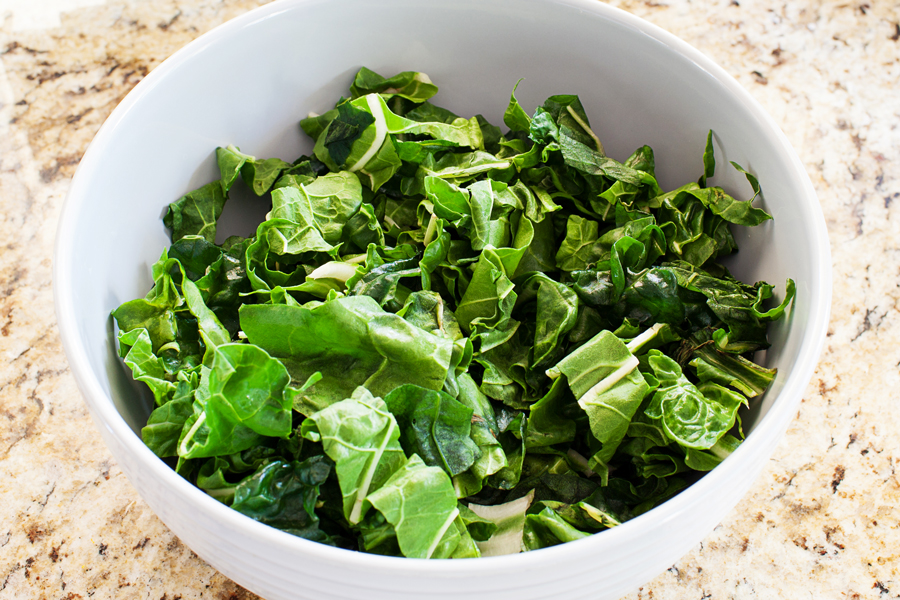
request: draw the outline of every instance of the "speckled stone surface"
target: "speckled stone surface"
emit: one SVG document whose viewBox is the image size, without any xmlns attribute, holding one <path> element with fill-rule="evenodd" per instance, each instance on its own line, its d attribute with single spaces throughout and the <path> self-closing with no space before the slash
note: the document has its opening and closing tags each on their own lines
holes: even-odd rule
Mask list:
<svg viewBox="0 0 900 600">
<path fill-rule="evenodd" d="M 819 196 L 830 234 L 836 287 L 829 334 L 821 360 L 787 435 L 750 493 L 698 547 L 627 599 L 859 599 L 900 597 L 900 294 L 900 4 L 895 1 L 668 0 L 664 2 L 616 0 L 612 4 L 654 22 L 710 55 L 754 95 L 778 122 L 801 157 Z M 51 256 L 57 218 L 74 169 L 93 135 L 121 98 L 157 64 L 194 37 L 266 0 L 0 0 L 0 417 L 0 599 L 148 598 L 155 600 L 255 597 L 212 569 L 175 538 L 133 491 L 96 433 L 66 363 L 58 337 L 52 306 Z"/>
</svg>

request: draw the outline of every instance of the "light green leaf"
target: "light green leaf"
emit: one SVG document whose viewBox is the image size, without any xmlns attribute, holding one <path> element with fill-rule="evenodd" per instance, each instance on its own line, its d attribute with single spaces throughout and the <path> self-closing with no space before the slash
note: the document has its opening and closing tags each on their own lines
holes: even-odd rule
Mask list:
<svg viewBox="0 0 900 600">
<path fill-rule="evenodd" d="M 395 420 L 382 400 L 371 395 L 364 389 L 359 389 L 352 397 L 331 405 L 304 420 L 300 430 L 302 436 L 313 441 L 321 442 L 326 453 L 334 462 L 343 498 L 343 514 L 351 524 L 359 523 L 368 509 L 369 495 L 383 485 L 406 461 L 399 439 L 400 431 Z"/>
<path fill-rule="evenodd" d="M 700 450 L 712 448 L 721 437 L 734 425 L 739 407 L 747 403 L 746 397 L 713 383 L 704 383 L 699 388 L 688 381 L 678 364 L 657 350 L 650 350 L 649 363 L 660 383 L 645 413 L 650 419 L 660 422 L 667 436 L 684 447 Z"/>
<path fill-rule="evenodd" d="M 295 381 L 305 381 L 313 372 L 320 371 L 324 378 L 304 395 L 319 397 L 319 402 L 330 403 L 347 397 L 360 384 L 376 394 L 386 394 L 403 383 L 411 383 L 430 389 L 441 390 L 448 371 L 453 350 L 452 340 L 431 334 L 382 309 L 373 298 L 365 296 L 352 296 L 333 300 L 311 308 L 281 305 L 244 305 L 240 311 L 241 326 L 249 341 L 259 345 L 274 356 L 284 359 Z"/>
<path fill-rule="evenodd" d="M 459 536 L 452 524 L 459 514 L 456 496 L 449 478 L 443 470 L 437 467 L 426 466 L 418 456 L 413 455 L 389 480 L 368 496 L 368 501 L 394 526 L 400 548 L 404 556 L 412 558 L 431 558 L 448 531 Z"/>
</svg>

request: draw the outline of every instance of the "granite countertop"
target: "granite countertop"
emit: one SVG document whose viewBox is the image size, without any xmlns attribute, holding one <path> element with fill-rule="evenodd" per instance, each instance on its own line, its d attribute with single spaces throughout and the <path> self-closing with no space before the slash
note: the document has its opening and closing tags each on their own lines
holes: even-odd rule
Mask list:
<svg viewBox="0 0 900 600">
<path fill-rule="evenodd" d="M 672 567 L 626 599 L 900 598 L 900 409 L 900 314 L 896 308 L 900 294 L 900 5 L 894 0 L 614 0 L 612 4 L 658 24 L 706 53 L 733 75 L 775 118 L 801 157 L 818 194 L 830 234 L 835 284 L 832 319 L 823 355 L 788 433 L 749 494 L 707 538 Z M 4 245 L 0 259 L 0 599 L 152 598 L 158 600 L 255 597 L 215 571 L 183 545 L 142 502 L 114 462 L 91 422 L 61 349 L 52 304 L 51 257 L 58 213 L 78 162 L 100 125 L 126 93 L 163 59 L 202 33 L 266 0 L 0 0 L 0 239 Z"/>
</svg>

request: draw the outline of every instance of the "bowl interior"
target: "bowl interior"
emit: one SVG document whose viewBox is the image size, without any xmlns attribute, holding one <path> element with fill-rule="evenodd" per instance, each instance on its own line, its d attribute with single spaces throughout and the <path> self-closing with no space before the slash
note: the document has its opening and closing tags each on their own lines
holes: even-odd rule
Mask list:
<svg viewBox="0 0 900 600">
<path fill-rule="evenodd" d="M 774 124 L 737 84 L 696 51 L 625 14 L 582 0 L 464 0 L 444 1 L 284 0 L 217 29 L 168 60 L 141 83 L 106 123 L 86 155 L 73 184 L 62 219 L 56 259 L 57 308 L 67 350 L 81 384 L 94 411 L 112 430 L 141 430 L 151 405 L 117 358 L 110 312 L 123 302 L 144 295 L 151 285 L 150 268 L 170 241 L 160 218 L 168 203 L 217 177 L 214 148 L 232 144 L 253 155 L 292 160 L 312 147 L 296 123 L 310 111 L 324 112 L 345 92 L 360 65 L 388 76 L 403 70 L 424 71 L 441 89 L 433 102 L 466 117 L 480 112 L 498 126 L 516 80 L 524 78 L 515 94 L 528 113 L 554 93 L 578 93 L 608 154 L 622 161 L 641 144 L 654 148 L 660 184 L 667 190 L 699 177 L 707 130 L 715 131 L 718 170 L 713 182 L 741 199 L 753 194 L 743 176 L 727 164 L 734 160 L 758 176 L 765 194 L 759 202 L 775 219 L 751 231 L 737 228 L 734 232 L 741 250 L 728 264 L 741 280 L 772 282 L 781 298 L 788 276 L 797 282 L 797 296 L 789 317 L 772 326 L 765 364 L 780 369 L 775 385 L 744 423 L 744 431 L 753 433 L 791 377 L 808 378 L 823 335 L 830 295 L 829 258 L 821 213 L 800 163 Z M 223 216 L 225 232 L 251 233 L 267 208 L 254 198 L 235 193 Z"/>
</svg>

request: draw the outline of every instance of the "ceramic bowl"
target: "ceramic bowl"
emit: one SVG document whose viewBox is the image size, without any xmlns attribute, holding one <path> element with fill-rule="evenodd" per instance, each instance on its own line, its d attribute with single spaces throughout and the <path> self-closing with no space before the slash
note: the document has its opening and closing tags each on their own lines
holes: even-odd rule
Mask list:
<svg viewBox="0 0 900 600">
<path fill-rule="evenodd" d="M 655 26 L 594 0 L 283 0 L 256 9 L 203 35 L 154 69 L 113 112 L 88 149 L 74 179 L 59 224 L 54 271 L 55 301 L 61 336 L 72 369 L 95 422 L 111 452 L 140 495 L 182 541 L 222 573 L 265 598 L 404 600 L 459 598 L 469 600 L 615 598 L 639 586 L 668 567 L 707 535 L 748 490 L 784 433 L 815 367 L 825 335 L 831 297 L 830 254 L 822 213 L 803 166 L 778 127 L 742 87 L 706 56 Z M 765 363 L 780 370 L 772 387 L 743 423 L 748 438 L 730 458 L 674 499 L 618 527 L 583 540 L 535 552 L 476 560 L 426 561 L 355 553 L 310 542 L 262 525 L 222 505 L 181 478 L 144 446 L 138 434 L 151 408 L 118 359 L 110 311 L 126 300 L 145 295 L 151 283 L 149 268 L 169 241 L 160 218 L 167 203 L 217 177 L 213 149 L 232 143 L 255 155 L 291 160 L 312 147 L 296 124 L 309 112 L 329 109 L 362 65 L 387 75 L 407 69 L 427 72 L 441 88 L 435 102 L 465 116 L 480 113 L 499 125 L 514 83 L 524 77 L 516 95 L 529 112 L 551 94 L 578 93 L 609 155 L 622 160 L 643 143 L 655 149 L 660 182 L 667 190 L 701 174 L 700 158 L 708 129 L 714 130 L 720 166 L 733 159 L 757 175 L 765 190 L 761 203 L 775 220 L 736 235 L 741 249 L 729 265 L 745 281 L 767 280 L 782 289 L 788 276 L 797 282 L 797 296 L 788 318 L 773 324 Z M 714 182 L 739 197 L 749 197 L 750 189 L 742 175 L 722 166 Z M 249 234 L 259 216 L 231 212 L 226 227 Z"/>
</svg>

